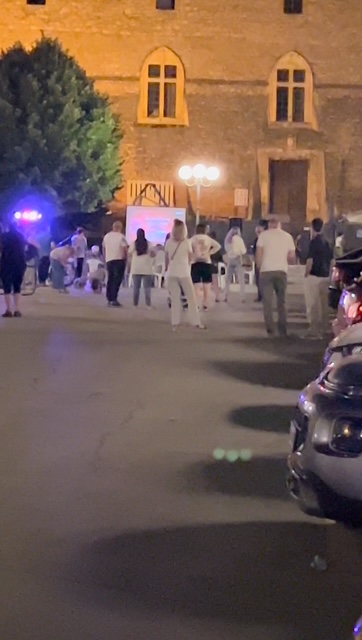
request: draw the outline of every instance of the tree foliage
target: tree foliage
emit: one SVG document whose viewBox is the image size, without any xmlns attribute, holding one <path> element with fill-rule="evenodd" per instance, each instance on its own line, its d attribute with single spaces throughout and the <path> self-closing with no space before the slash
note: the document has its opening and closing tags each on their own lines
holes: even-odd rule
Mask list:
<svg viewBox="0 0 362 640">
<path fill-rule="evenodd" d="M 65 53 L 58 41 L 43 37 L 28 53 L 19 43 L 3 54 L 0 60 L 0 194 L 16 190 L 33 189 L 51 193 L 56 196 L 64 211 L 91 211 L 111 199 L 115 191 L 121 184 L 120 144 L 122 135 L 119 124 L 112 112 L 108 99 L 95 90 L 94 85 L 74 59 Z"/>
</svg>

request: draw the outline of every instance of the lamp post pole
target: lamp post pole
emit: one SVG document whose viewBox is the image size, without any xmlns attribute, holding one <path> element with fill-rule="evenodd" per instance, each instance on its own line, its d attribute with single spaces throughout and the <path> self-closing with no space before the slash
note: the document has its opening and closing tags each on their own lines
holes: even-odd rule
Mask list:
<svg viewBox="0 0 362 640">
<path fill-rule="evenodd" d="M 196 187 L 196 205 L 195 218 L 196 226 L 199 224 L 201 211 L 201 193 L 202 187 L 209 187 L 220 177 L 220 171 L 216 166 L 206 167 L 202 164 L 198 164 L 193 167 L 187 165 L 183 166 L 179 169 L 179 178 L 189 187 Z"/>
<path fill-rule="evenodd" d="M 201 203 L 201 189 L 202 185 L 200 179 L 198 179 L 196 185 L 196 226 L 198 225 L 200 221 Z"/>
</svg>

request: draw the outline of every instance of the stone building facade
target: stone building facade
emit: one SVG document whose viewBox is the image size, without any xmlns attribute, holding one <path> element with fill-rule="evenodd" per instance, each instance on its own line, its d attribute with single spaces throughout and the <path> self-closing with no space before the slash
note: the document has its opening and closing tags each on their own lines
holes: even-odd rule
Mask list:
<svg viewBox="0 0 362 640">
<path fill-rule="evenodd" d="M 181 206 L 195 197 L 193 188 L 188 191 L 177 177 L 180 165 L 199 162 L 220 167 L 221 176 L 216 185 L 202 191 L 202 211 L 209 216 L 231 217 L 237 215 L 255 217 L 273 212 L 288 216 L 296 229 L 317 215 L 327 220 L 331 213 L 362 209 L 362 19 L 361 0 L 182 0 L 3 0 L 0 15 L 1 48 L 6 49 L 18 40 L 28 47 L 42 34 L 57 38 L 95 80 L 99 89 L 110 96 L 116 112 L 120 114 L 125 135 L 122 150 L 125 183 L 114 206 L 118 209 L 131 202 L 145 183 L 156 183 L 169 201 Z M 248 204 L 243 207 L 235 207 L 235 189 L 248 190 Z"/>
</svg>

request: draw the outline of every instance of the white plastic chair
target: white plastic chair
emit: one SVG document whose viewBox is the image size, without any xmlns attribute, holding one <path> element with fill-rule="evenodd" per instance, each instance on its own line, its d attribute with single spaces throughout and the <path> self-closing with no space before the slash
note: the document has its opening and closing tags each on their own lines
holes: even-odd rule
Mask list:
<svg viewBox="0 0 362 640">
<path fill-rule="evenodd" d="M 255 263 L 253 260 L 252 266 L 250 270 L 245 270 L 245 283 L 246 285 L 250 285 L 254 284 L 255 278 Z"/>
<path fill-rule="evenodd" d="M 219 287 L 220 289 L 224 289 L 226 285 L 226 266 L 224 262 L 219 262 L 218 265 L 218 281 Z"/>
<path fill-rule="evenodd" d="M 165 276 L 165 265 L 159 265 L 154 267 L 153 272 L 154 280 L 155 278 L 157 288 L 162 288 L 162 283 Z"/>
<path fill-rule="evenodd" d="M 165 264 L 165 252 L 160 250 L 157 253 L 154 260 L 153 269 L 153 274 L 156 284 L 158 288 L 162 288 L 162 283 L 165 276 L 166 265 Z"/>
</svg>

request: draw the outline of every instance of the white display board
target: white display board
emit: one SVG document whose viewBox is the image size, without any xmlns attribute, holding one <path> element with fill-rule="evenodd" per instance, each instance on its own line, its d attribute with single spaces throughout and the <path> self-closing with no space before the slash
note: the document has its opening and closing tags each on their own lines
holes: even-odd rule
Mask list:
<svg viewBox="0 0 362 640">
<path fill-rule="evenodd" d="M 186 218 L 186 211 L 184 208 L 148 206 L 128 206 L 126 218 L 126 237 L 129 244 L 135 240 L 137 231 L 140 227 L 144 229 L 147 239 L 151 242 L 157 244 L 164 244 L 166 236 L 171 230 L 174 220 L 179 219 L 185 222 Z"/>
</svg>

